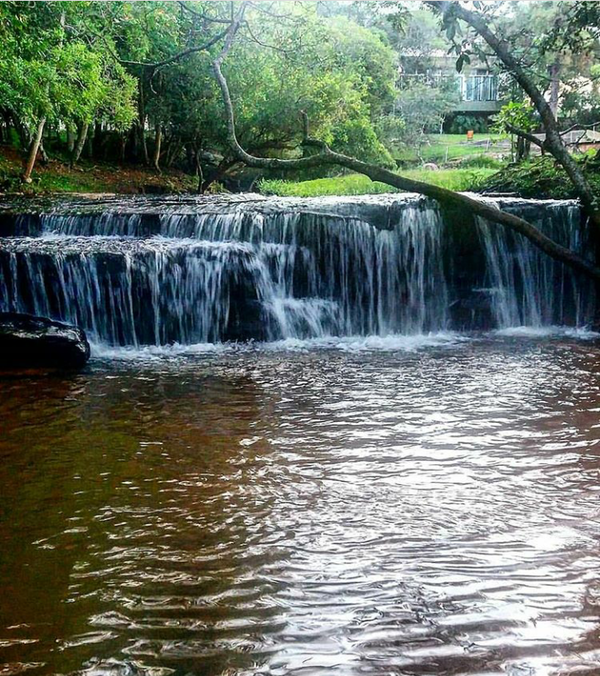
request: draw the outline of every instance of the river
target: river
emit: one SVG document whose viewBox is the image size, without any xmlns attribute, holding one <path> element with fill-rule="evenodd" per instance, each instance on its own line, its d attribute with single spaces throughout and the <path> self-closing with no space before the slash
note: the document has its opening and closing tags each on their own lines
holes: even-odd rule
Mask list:
<svg viewBox="0 0 600 676">
<path fill-rule="evenodd" d="M 455 334 L 189 348 L 99 349 L 86 371 L 68 377 L 3 377 L 0 381 L 0 580 L 0 673 L 160 676 L 169 674 L 376 675 L 402 674 L 539 676 L 600 673 L 600 343 L 589 333 L 522 332 Z"/>
</svg>

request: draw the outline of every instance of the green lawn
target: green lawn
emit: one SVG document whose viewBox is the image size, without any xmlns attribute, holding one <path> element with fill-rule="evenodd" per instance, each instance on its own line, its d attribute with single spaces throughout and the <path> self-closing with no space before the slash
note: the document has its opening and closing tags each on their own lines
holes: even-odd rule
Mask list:
<svg viewBox="0 0 600 676">
<path fill-rule="evenodd" d="M 265 194 L 284 196 L 308 197 L 328 195 L 346 195 L 379 194 L 399 191 L 383 183 L 371 181 L 368 177 L 358 174 L 350 174 L 345 176 L 317 179 L 300 182 L 294 182 L 279 180 L 263 180 L 260 184 L 260 191 Z M 482 182 L 497 171 L 494 169 L 476 168 L 478 169 L 451 169 L 435 171 L 421 170 L 408 170 L 400 173 L 408 178 L 419 180 L 457 191 L 463 191 L 476 190 Z"/>
<path fill-rule="evenodd" d="M 427 140 L 421 145 L 420 156 L 424 161 L 441 164 L 479 155 L 497 154 L 506 150 L 498 146 L 498 143 L 506 138 L 497 134 L 484 133 L 486 134 L 475 134 L 473 141 L 467 141 L 465 134 L 432 134 L 427 136 Z M 404 148 L 394 153 L 395 158 L 402 162 L 416 162 L 420 160 L 419 155 L 415 148 Z M 482 141 L 486 145 L 479 145 Z"/>
</svg>

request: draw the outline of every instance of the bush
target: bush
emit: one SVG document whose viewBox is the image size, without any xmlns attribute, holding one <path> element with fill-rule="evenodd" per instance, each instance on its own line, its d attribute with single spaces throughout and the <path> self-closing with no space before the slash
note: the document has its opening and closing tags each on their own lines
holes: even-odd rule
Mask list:
<svg viewBox="0 0 600 676">
<path fill-rule="evenodd" d="M 508 165 L 500 171 L 489 177 L 482 186 L 485 191 L 492 192 L 514 193 L 526 198 L 553 199 L 569 199 L 578 197 L 576 190 L 563 169 L 556 162 L 553 157 L 545 156 L 531 161 Z M 600 195 L 600 174 L 597 156 L 590 154 L 576 160 L 582 168 L 595 193 Z"/>
<path fill-rule="evenodd" d="M 487 120 L 485 118 L 468 115 L 461 115 L 459 114 L 454 117 L 450 127 L 450 133 L 461 134 L 466 134 L 468 130 L 472 130 L 476 133 L 486 133 L 488 130 Z"/>
<path fill-rule="evenodd" d="M 489 155 L 482 154 L 464 158 L 460 163 L 460 168 L 479 168 L 500 169 L 505 166 L 505 162 Z"/>
</svg>

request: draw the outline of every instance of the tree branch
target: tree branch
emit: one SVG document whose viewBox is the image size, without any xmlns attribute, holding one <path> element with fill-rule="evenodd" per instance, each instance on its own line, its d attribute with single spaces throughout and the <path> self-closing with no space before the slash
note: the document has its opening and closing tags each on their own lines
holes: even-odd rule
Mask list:
<svg viewBox="0 0 600 676">
<path fill-rule="evenodd" d="M 230 19 L 223 19 L 211 17 L 204 13 L 190 7 L 184 2 L 182 0 L 178 0 L 178 3 L 181 8 L 197 19 L 208 22 L 213 23 L 225 24 L 230 25 Z"/>
<path fill-rule="evenodd" d="M 545 147 L 555 158 L 564 169 L 581 198 L 583 205 L 596 228 L 600 228 L 600 203 L 581 169 L 570 154 L 562 140 L 556 119 L 550 106 L 532 78 L 528 76 L 518 59 L 514 57 L 511 44 L 505 39 L 496 35 L 490 28 L 489 17 L 475 11 L 471 11 L 455 0 L 440 2 L 426 0 L 426 4 L 436 12 L 441 12 L 443 16 L 453 16 L 467 23 L 482 37 L 505 67 L 529 97 L 540 115 L 546 131 Z"/>
<path fill-rule="evenodd" d="M 239 143 L 236 133 L 234 109 L 227 81 L 222 72 L 221 66 L 233 43 L 236 34 L 242 21 L 246 3 L 244 3 L 231 25 L 222 50 L 213 63 L 214 73 L 221 90 L 226 115 L 228 140 L 233 156 L 248 166 L 263 169 L 293 170 L 326 165 L 337 165 L 365 175 L 374 181 L 378 181 L 405 191 L 418 193 L 442 203 L 450 204 L 461 207 L 478 217 L 490 222 L 502 225 L 524 236 L 537 247 L 553 258 L 600 282 L 600 269 L 584 257 L 554 241 L 522 218 L 500 210 L 488 202 L 427 183 L 403 177 L 388 170 L 333 151 L 323 142 L 308 137 L 308 119 L 303 115 L 304 131 L 306 135 L 302 145 L 317 145 L 320 149 L 320 153 L 296 159 L 263 158 L 252 155 L 245 151 Z"/>
<path fill-rule="evenodd" d="M 542 149 L 542 151 L 546 150 L 545 142 L 536 137 L 535 135 L 523 130 L 516 127 L 508 123 L 504 123 L 504 125 L 509 132 L 525 139 Z"/>
</svg>

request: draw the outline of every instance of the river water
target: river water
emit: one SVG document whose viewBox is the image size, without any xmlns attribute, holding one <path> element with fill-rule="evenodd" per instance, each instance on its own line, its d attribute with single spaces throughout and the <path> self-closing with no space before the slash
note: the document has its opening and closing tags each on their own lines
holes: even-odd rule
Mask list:
<svg viewBox="0 0 600 676">
<path fill-rule="evenodd" d="M 458 337 L 345 339 L 324 344 L 296 343 L 262 346 L 100 351 L 83 373 L 67 377 L 3 377 L 0 381 L 0 579 L 0 673 L 126 675 L 149 674 L 306 675 L 403 674 L 544 676 L 600 672 L 600 343 L 566 335 L 540 337 L 485 334 Z"/>
</svg>

